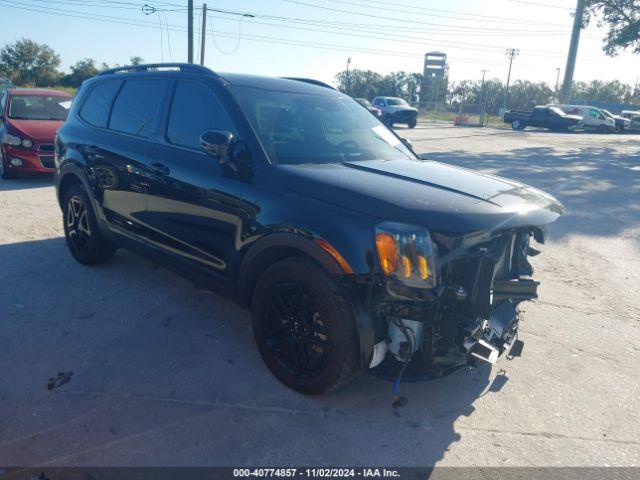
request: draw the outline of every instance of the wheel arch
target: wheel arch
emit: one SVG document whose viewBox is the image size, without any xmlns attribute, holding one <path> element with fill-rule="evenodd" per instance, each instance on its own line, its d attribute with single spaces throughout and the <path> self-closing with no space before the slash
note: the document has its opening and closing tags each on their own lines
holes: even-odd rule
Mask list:
<svg viewBox="0 0 640 480">
<path fill-rule="evenodd" d="M 237 269 L 236 282 L 236 297 L 240 304 L 245 307 L 250 306 L 253 293 L 260 274 L 270 265 L 280 260 L 294 256 L 303 256 L 315 262 L 331 275 L 344 275 L 349 273 L 329 252 L 313 239 L 304 236 L 286 233 L 273 233 L 261 238 L 251 245 L 243 257 Z"/>
</svg>

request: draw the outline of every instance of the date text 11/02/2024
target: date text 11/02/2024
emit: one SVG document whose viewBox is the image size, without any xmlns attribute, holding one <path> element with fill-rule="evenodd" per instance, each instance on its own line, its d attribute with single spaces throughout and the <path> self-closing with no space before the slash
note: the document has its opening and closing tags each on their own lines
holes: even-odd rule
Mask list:
<svg viewBox="0 0 640 480">
<path fill-rule="evenodd" d="M 361 468 L 357 469 L 353 468 L 307 468 L 303 469 L 289 468 L 260 468 L 256 469 L 233 469 L 233 477 L 261 477 L 265 478 L 274 477 L 292 477 L 315 478 L 353 478 L 357 477 L 370 478 L 397 478 L 401 476 L 397 470 L 384 468 Z"/>
</svg>

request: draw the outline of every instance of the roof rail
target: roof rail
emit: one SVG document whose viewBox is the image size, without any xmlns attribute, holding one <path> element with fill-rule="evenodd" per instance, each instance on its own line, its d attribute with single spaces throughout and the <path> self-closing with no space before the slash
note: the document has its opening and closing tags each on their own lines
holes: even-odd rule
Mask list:
<svg viewBox="0 0 640 480">
<path fill-rule="evenodd" d="M 105 70 L 99 73 L 98 76 L 117 73 L 132 73 L 148 71 L 178 71 L 194 73 L 200 73 L 215 74 L 214 72 L 206 67 L 197 64 L 181 63 L 156 63 L 152 64 L 146 64 L 136 65 L 117 67 Z"/>
<path fill-rule="evenodd" d="M 333 90 L 337 90 L 334 87 L 318 80 L 306 78 L 292 77 L 283 77 L 284 79 L 289 80 L 298 81 L 323 87 L 328 88 Z"/>
</svg>

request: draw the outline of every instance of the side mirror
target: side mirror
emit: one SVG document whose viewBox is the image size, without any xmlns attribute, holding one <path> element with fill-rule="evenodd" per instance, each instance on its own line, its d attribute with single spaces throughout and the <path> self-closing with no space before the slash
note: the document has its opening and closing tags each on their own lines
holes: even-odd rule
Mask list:
<svg viewBox="0 0 640 480">
<path fill-rule="evenodd" d="M 401 138 L 402 143 L 408 148 L 412 151 L 413 151 L 413 144 L 410 140 L 405 138 Z"/>
<path fill-rule="evenodd" d="M 211 130 L 203 133 L 200 138 L 200 144 L 203 151 L 209 155 L 218 158 L 223 164 L 234 141 L 234 136 L 231 132 L 222 130 Z"/>
</svg>

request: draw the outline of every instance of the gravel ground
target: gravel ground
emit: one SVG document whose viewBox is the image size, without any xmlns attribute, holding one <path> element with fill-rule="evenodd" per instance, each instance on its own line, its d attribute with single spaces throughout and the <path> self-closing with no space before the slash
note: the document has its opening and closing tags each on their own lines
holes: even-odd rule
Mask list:
<svg viewBox="0 0 640 480">
<path fill-rule="evenodd" d="M 534 262 L 541 285 L 540 300 L 526 304 L 521 333 L 525 346 L 523 357 L 494 366 L 460 371 L 444 379 L 403 385 L 409 404 L 396 412 L 391 407 L 391 384 L 367 375 L 336 394 L 305 398 L 281 386 L 266 370 L 254 346 L 247 313 L 234 304 L 123 250 L 106 266 L 87 268 L 73 262 L 62 238 L 61 218 L 50 179 L 28 179 L 0 182 L 0 465 L 77 465 L 110 466 L 300 465 L 583 466 L 640 466 L 640 422 L 638 413 L 640 352 L 640 248 L 640 136 L 515 132 L 421 124 L 414 130 L 401 130 L 426 157 L 514 178 L 555 194 L 569 210 L 550 230 L 550 240 Z M 68 382 L 49 391 L 47 385 L 51 378 Z"/>
</svg>

